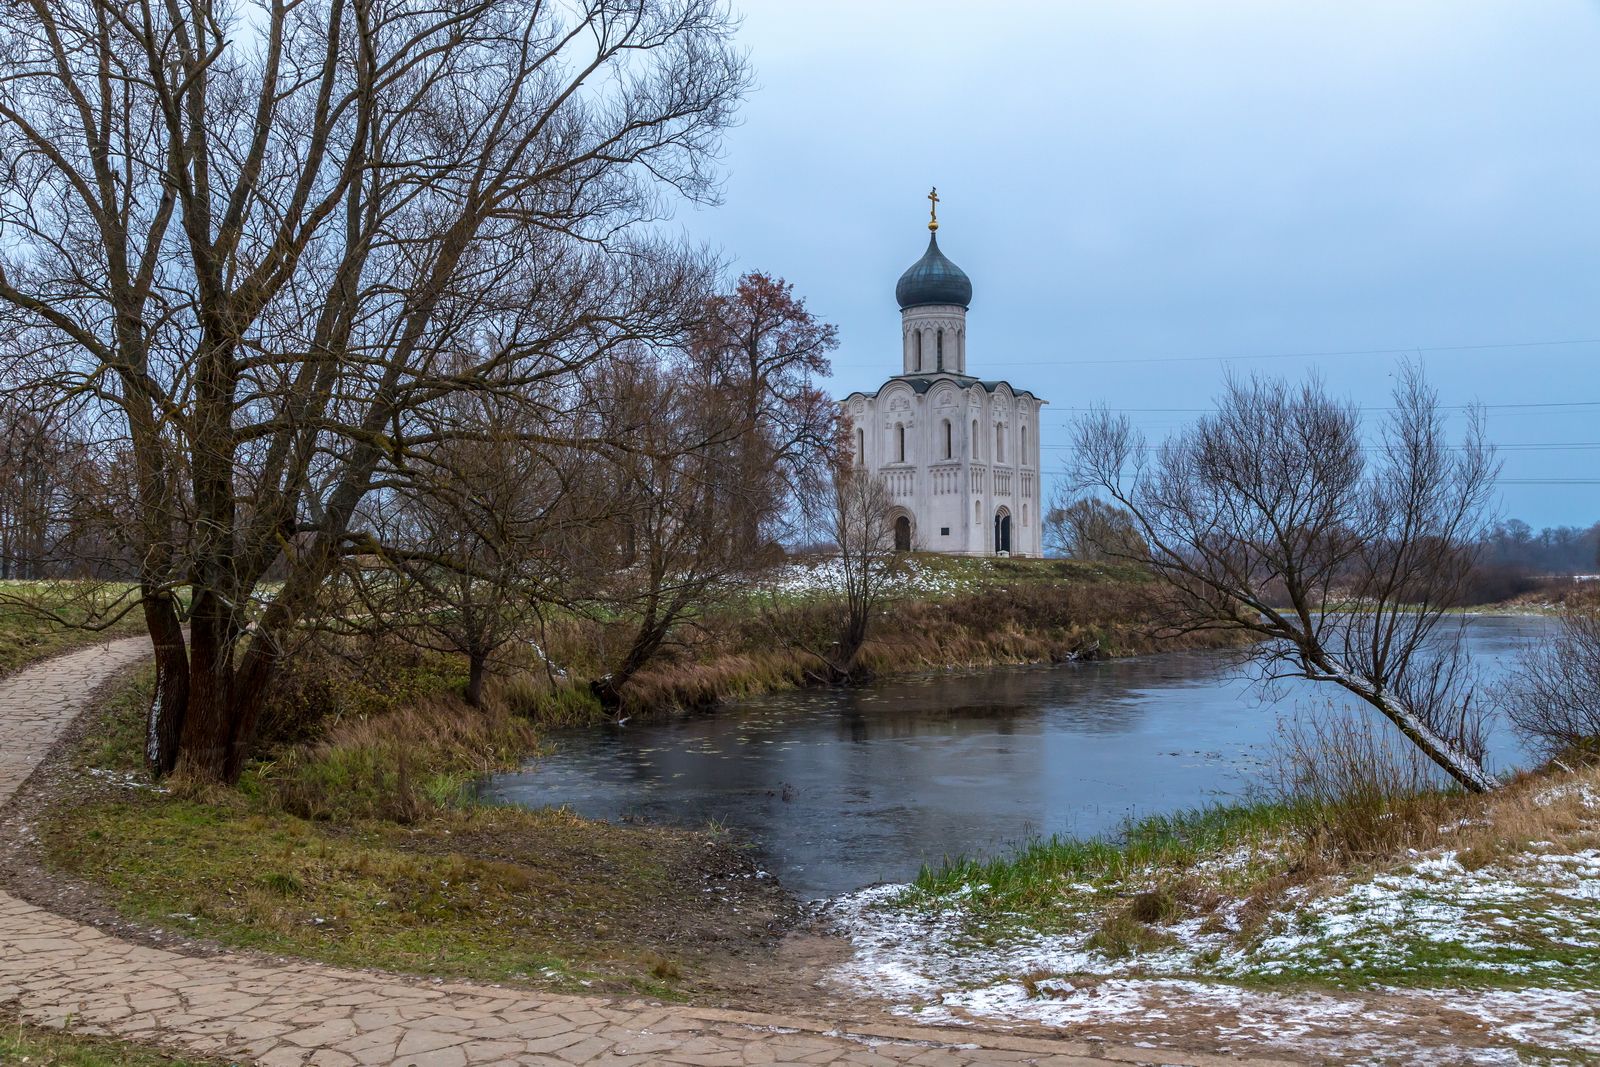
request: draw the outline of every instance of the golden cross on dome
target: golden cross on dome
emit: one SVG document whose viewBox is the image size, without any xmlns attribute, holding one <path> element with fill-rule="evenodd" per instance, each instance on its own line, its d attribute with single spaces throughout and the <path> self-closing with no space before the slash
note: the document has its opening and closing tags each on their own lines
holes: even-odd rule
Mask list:
<svg viewBox="0 0 1600 1067">
<path fill-rule="evenodd" d="M 929 230 L 936 232 L 938 228 L 937 213 L 937 204 L 939 200 L 936 187 L 932 187 L 927 197 L 930 201 L 930 221 L 928 225 Z"/>
</svg>

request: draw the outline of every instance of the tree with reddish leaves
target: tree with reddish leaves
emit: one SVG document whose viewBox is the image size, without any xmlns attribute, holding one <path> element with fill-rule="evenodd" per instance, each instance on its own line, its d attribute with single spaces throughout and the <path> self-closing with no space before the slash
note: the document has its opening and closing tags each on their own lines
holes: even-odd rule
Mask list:
<svg viewBox="0 0 1600 1067">
<path fill-rule="evenodd" d="M 626 683 L 667 649 L 683 622 L 743 588 L 773 556 L 768 549 L 789 526 L 808 486 L 828 477 L 838 440 L 836 406 L 816 381 L 831 370 L 827 355 L 837 344 L 837 329 L 813 315 L 786 282 L 759 272 L 744 275 L 731 293 L 711 296 L 684 349 L 668 360 L 619 361 L 607 375 L 613 462 L 609 475 L 619 507 L 618 563 L 598 602 L 609 616 L 627 619 L 626 637 L 610 657 L 613 667 L 591 686 L 604 707 L 620 708 Z"/>
<path fill-rule="evenodd" d="M 747 458 L 782 475 L 792 489 L 826 469 L 819 461 L 835 446 L 836 420 L 835 403 L 815 381 L 830 374 L 828 355 L 838 344 L 836 327 L 817 319 L 793 293 L 793 284 L 757 271 L 742 276 L 733 292 L 709 299 L 704 320 L 691 337 L 690 359 L 708 383 L 715 382 L 742 417 L 741 432 L 765 448 L 747 447 Z"/>
</svg>

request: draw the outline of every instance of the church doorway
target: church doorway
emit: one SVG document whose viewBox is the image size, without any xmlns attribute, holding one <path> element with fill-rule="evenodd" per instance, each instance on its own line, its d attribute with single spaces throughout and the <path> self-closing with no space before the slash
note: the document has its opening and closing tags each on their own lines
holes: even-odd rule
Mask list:
<svg viewBox="0 0 1600 1067">
<path fill-rule="evenodd" d="M 901 515 L 894 520 L 894 548 L 896 552 L 910 552 L 912 545 L 911 523 L 907 516 Z"/>
<path fill-rule="evenodd" d="M 1003 507 L 997 511 L 995 518 L 994 547 L 997 555 L 1009 555 L 1011 548 L 1011 517 L 1008 509 Z"/>
</svg>

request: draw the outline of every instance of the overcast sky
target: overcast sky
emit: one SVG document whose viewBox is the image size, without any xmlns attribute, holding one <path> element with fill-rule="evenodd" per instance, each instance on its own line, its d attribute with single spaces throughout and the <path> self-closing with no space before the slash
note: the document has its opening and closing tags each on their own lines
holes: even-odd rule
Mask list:
<svg viewBox="0 0 1600 1067">
<path fill-rule="evenodd" d="M 1385 405 L 1397 350 L 1419 351 L 1445 404 L 1486 403 L 1506 461 L 1502 511 L 1538 525 L 1600 521 L 1600 0 L 1097 0 L 993 4 L 898 0 L 742 0 L 743 34 L 760 82 L 728 143 L 726 203 L 678 217 L 688 234 L 722 248 L 738 270 L 759 268 L 789 278 L 814 311 L 841 327 L 834 392 L 873 387 L 900 368 L 895 279 L 924 251 L 928 186 L 940 187 L 940 247 L 973 278 L 968 371 L 1006 379 L 1045 398 L 1045 467 L 1059 468 L 1073 410 L 1099 403 L 1136 412 L 1139 424 L 1157 436 L 1211 400 L 1228 368 L 1300 375 L 1319 368 L 1335 391 L 1364 405 Z"/>
</svg>

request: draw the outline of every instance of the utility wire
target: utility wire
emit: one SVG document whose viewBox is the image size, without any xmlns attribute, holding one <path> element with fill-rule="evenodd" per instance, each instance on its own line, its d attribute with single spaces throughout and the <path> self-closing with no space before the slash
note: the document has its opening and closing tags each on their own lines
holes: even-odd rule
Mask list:
<svg viewBox="0 0 1600 1067">
<path fill-rule="evenodd" d="M 1215 412 L 1217 407 L 1159 408 L 1150 408 L 1079 406 L 1062 406 L 1049 405 L 1053 412 L 1092 412 L 1102 410 L 1120 413 L 1159 413 L 1194 414 Z M 1517 408 L 1540 408 L 1600 407 L 1600 400 L 1592 401 L 1543 402 L 1484 404 L 1439 405 L 1441 410 L 1471 410 L 1479 407 L 1492 410 L 1501 410 Z M 1357 410 L 1380 412 L 1395 411 L 1394 407 L 1362 407 Z"/>
<path fill-rule="evenodd" d="M 1200 362 L 1228 362 L 1244 360 L 1354 357 L 1365 356 L 1531 349 L 1593 344 L 1600 344 L 1600 337 L 1575 339 L 1441 346 L 1414 346 L 1352 350 L 1303 351 L 1222 355 L 1138 357 L 1110 357 L 1090 359 L 1010 360 L 982 360 L 983 366 L 1081 366 Z M 851 362 L 850 366 L 867 366 Z"/>
</svg>

